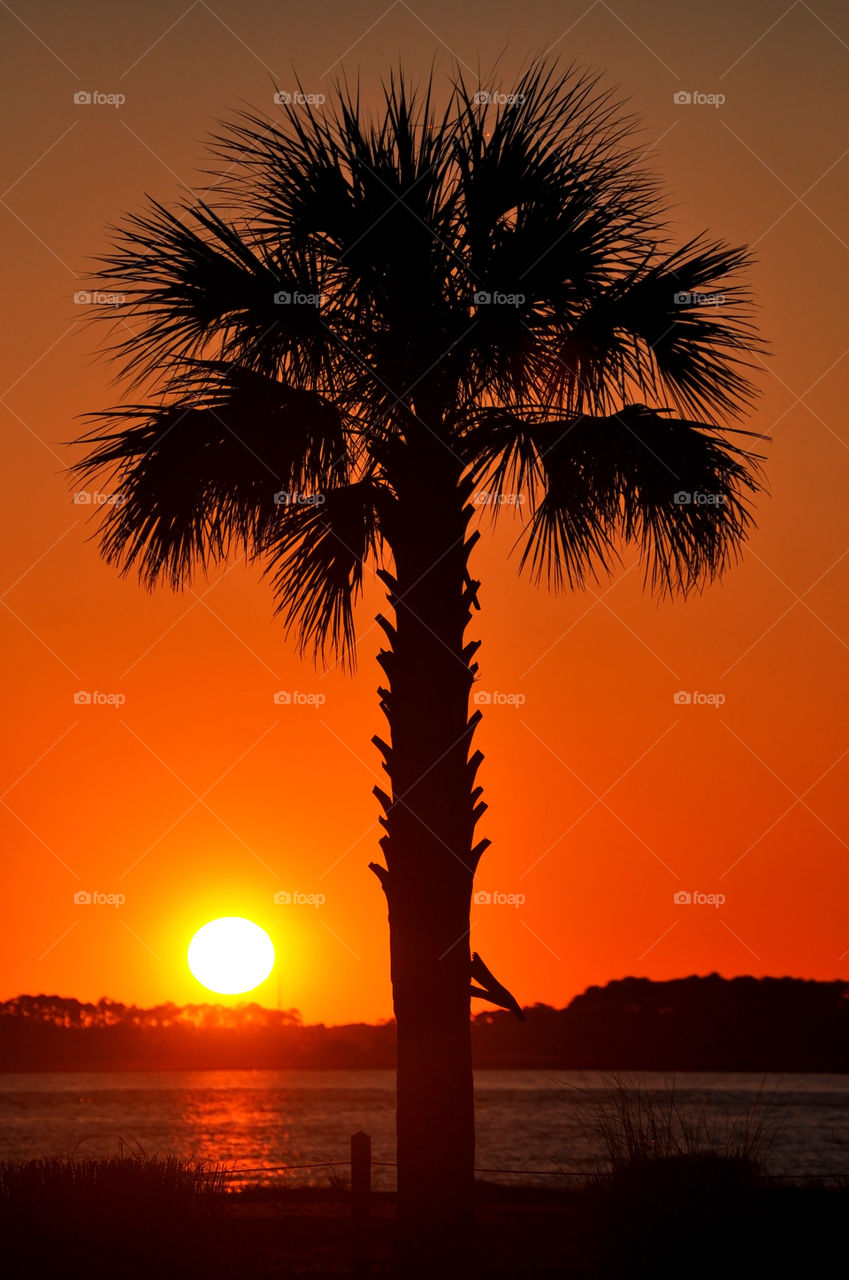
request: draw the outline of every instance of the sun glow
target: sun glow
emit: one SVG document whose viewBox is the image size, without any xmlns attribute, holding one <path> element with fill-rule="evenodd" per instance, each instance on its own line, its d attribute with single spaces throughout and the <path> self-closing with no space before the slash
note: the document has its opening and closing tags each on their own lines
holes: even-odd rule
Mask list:
<svg viewBox="0 0 849 1280">
<path fill-rule="evenodd" d="M 252 990 L 266 979 L 274 966 L 275 958 L 274 947 L 268 934 L 258 925 L 242 917 L 222 917 L 209 922 L 196 932 L 190 943 L 187 956 L 189 968 L 195 978 L 208 989 L 219 994 L 239 994 Z"/>
</svg>

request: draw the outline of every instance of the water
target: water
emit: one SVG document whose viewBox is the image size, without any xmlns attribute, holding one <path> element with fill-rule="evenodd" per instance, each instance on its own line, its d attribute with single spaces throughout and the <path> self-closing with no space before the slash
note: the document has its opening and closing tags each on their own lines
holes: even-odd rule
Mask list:
<svg viewBox="0 0 849 1280">
<path fill-rule="evenodd" d="M 234 1168 L 238 1182 L 322 1182 L 335 1173 L 345 1177 L 349 1134 L 361 1129 L 371 1134 L 375 1187 L 393 1187 L 394 1075 L 387 1071 L 178 1071 L 162 1072 L 0 1074 L 0 1160 L 59 1155 L 116 1156 L 125 1144 L 150 1154 L 165 1154 L 224 1163 Z M 603 1151 L 592 1131 L 593 1101 L 611 1079 L 598 1073 L 490 1070 L 476 1074 L 478 1142 L 477 1164 L 489 1180 L 560 1185 L 603 1165 Z M 641 1074 L 624 1078 L 657 1096 L 672 1088 L 681 1111 L 694 1116 L 702 1107 L 709 1126 L 721 1134 L 754 1114 L 776 1132 L 767 1163 L 772 1174 L 793 1175 L 849 1172 L 849 1077 L 834 1075 L 757 1076 L 728 1073 Z"/>
</svg>

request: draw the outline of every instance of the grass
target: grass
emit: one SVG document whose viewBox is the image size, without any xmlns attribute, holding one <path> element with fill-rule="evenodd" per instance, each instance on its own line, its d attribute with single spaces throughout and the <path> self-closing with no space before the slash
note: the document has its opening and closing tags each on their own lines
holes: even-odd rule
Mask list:
<svg viewBox="0 0 849 1280">
<path fill-rule="evenodd" d="M 63 1276 L 123 1275 L 128 1280 L 150 1276 L 153 1268 L 167 1258 L 170 1276 L 195 1275 L 198 1262 L 213 1258 L 215 1243 L 215 1208 L 223 1199 L 230 1178 L 226 1169 L 203 1162 L 148 1156 L 141 1152 L 108 1159 L 74 1158 L 42 1158 L 19 1163 L 0 1163 L 0 1268 L 5 1276 L 48 1274 L 57 1267 Z"/>
<path fill-rule="evenodd" d="M 808 1270 L 812 1227 L 823 1238 L 832 1235 L 836 1215 L 845 1211 L 844 1203 L 820 1188 L 778 1187 L 769 1179 L 767 1162 L 781 1123 L 776 1104 L 759 1090 L 743 1115 L 724 1114 L 705 1096 L 698 1105 L 681 1102 L 672 1083 L 665 1091 L 647 1090 L 641 1081 L 614 1073 L 605 1076 L 601 1091 L 589 1090 L 587 1131 L 604 1152 L 607 1163 L 595 1183 L 598 1239 L 597 1272 L 598 1277 L 669 1278 L 685 1275 L 691 1280 L 713 1280 L 718 1274 L 777 1274 L 792 1257 L 796 1262 L 786 1274 Z"/>
<path fill-rule="evenodd" d="M 139 1208 L 153 1208 L 163 1204 L 210 1201 L 227 1190 L 231 1176 L 226 1169 L 203 1162 L 188 1162 L 172 1157 L 149 1157 L 142 1154 L 107 1159 L 77 1158 L 44 1158 L 21 1162 L 0 1162 L 0 1211 L 18 1210 L 34 1202 L 43 1203 L 52 1200 L 64 1203 L 94 1201 L 105 1207 L 125 1204 L 128 1198 Z"/>
<path fill-rule="evenodd" d="M 715 1106 L 709 1108 L 707 1094 L 697 1108 L 686 1107 L 678 1101 L 673 1083 L 664 1093 L 647 1090 L 639 1079 L 635 1081 L 616 1072 L 604 1076 L 604 1087 L 600 1093 L 587 1087 L 589 1120 L 586 1125 L 589 1134 L 605 1153 L 609 1172 L 616 1173 L 628 1167 L 653 1161 L 710 1156 L 737 1165 L 745 1163 L 758 1173 L 765 1174 L 768 1157 L 778 1132 L 780 1120 L 774 1104 L 764 1097 L 762 1087 L 742 1117 L 721 1114 Z"/>
</svg>

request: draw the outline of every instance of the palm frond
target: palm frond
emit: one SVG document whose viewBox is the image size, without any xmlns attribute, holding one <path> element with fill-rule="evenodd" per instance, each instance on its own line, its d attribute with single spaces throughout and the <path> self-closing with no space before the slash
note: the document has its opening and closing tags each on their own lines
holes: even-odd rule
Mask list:
<svg viewBox="0 0 849 1280">
<path fill-rule="evenodd" d="M 253 554 L 264 542 L 268 526 L 276 521 L 278 509 L 296 494 L 321 492 L 346 481 L 350 467 L 341 415 L 319 395 L 228 362 L 190 362 L 170 383 L 172 398 L 163 405 L 128 405 L 98 416 L 100 425 L 82 439 L 90 451 L 74 469 L 80 476 L 108 475 L 120 498 L 103 517 L 101 545 L 106 559 L 128 571 L 135 567 L 148 587 L 167 577 L 178 581 L 190 579 L 193 568 L 225 557 L 234 546 Z"/>
<path fill-rule="evenodd" d="M 463 432 L 459 439 L 460 453 L 468 465 L 469 484 L 472 489 L 483 487 L 499 495 L 522 495 L 531 509 L 535 507 L 544 475 L 536 438 L 537 428 L 508 408 L 484 407 L 465 417 Z M 492 514 L 497 517 L 501 504 L 495 502 Z"/>
<path fill-rule="evenodd" d="M 517 299 L 513 304 L 474 306 L 475 331 L 464 342 L 476 374 L 485 372 L 490 393 L 499 400 L 543 400 L 553 393 L 552 363 L 547 345 L 556 334 L 568 333 L 592 300 L 643 256 L 659 205 L 656 182 L 639 169 L 632 141 L 634 122 L 611 92 L 599 89 L 599 78 L 573 68 L 555 75 L 555 66 L 539 64 L 523 76 L 506 102 L 489 103 L 490 91 L 474 93 L 460 81 L 463 114 L 457 163 L 462 200 L 457 211 L 457 237 L 467 261 L 475 295 L 467 285 L 466 305 L 476 297 Z"/>
<path fill-rule="evenodd" d="M 270 528 L 264 549 L 279 611 L 284 617 L 287 632 L 296 632 L 301 653 L 311 646 L 323 657 L 328 650 L 338 652 L 344 665 L 351 669 L 355 666 L 354 606 L 362 587 L 365 566 L 371 557 L 379 558 L 383 540 L 381 513 L 392 500 L 386 490 L 373 480 L 361 480 L 332 489 L 312 500 L 291 504 L 282 511 L 280 520 Z"/>
<path fill-rule="evenodd" d="M 99 260 L 98 283 L 123 296 L 120 328 L 113 307 L 102 307 L 94 318 L 112 319 L 116 340 L 105 350 L 122 365 L 122 375 L 132 383 L 195 358 L 238 359 L 270 375 L 290 363 L 292 376 L 305 378 L 321 367 L 326 339 L 317 301 L 306 305 L 287 305 L 281 298 L 320 299 L 322 287 L 308 254 L 296 258 L 263 241 L 248 225 L 232 225 L 200 199 L 174 212 L 153 201 L 147 214 L 130 215 L 114 232 L 114 247 Z M 126 319 L 138 320 L 143 333 L 127 331 Z"/>
<path fill-rule="evenodd" d="M 430 81 L 421 93 L 411 90 L 404 75 L 392 76 L 384 89 L 384 111 L 371 120 L 350 88 L 338 84 L 336 101 L 323 111 L 310 104 L 282 106 L 282 124 L 245 112 L 215 137 L 215 154 L 223 164 L 231 197 L 249 210 L 254 224 L 293 254 L 313 255 L 328 299 L 321 318 L 336 342 L 334 353 L 373 404 L 383 398 L 386 413 L 428 372 L 438 367 L 451 343 L 446 336 L 454 322 L 446 296 L 446 279 L 463 261 L 450 242 L 453 150 L 456 123 L 449 106 L 437 115 Z"/>
<path fill-rule="evenodd" d="M 673 404 L 683 414 L 739 416 L 752 402 L 754 391 L 748 375 L 755 366 L 753 354 L 764 350 L 752 322 L 753 305 L 750 291 L 740 276 L 752 263 L 747 251 L 701 237 L 659 260 L 642 262 L 589 301 L 554 348 L 553 382 L 563 399 L 577 411 L 609 411 L 616 399 L 621 404 L 635 386 Z"/>
<path fill-rule="evenodd" d="M 731 442 L 723 432 L 707 423 L 673 417 L 633 404 L 610 416 L 578 415 L 570 419 L 528 424 L 514 416 L 502 415 L 492 435 L 487 470 L 479 474 L 495 487 L 511 476 L 524 476 L 527 488 L 541 483 L 545 494 L 535 506 L 525 534 L 521 565 L 556 587 L 581 585 L 619 560 L 619 547 L 633 542 L 639 549 L 648 584 L 662 592 L 688 593 L 716 577 L 737 558 L 751 528 L 750 498 L 760 490 L 760 456 Z"/>
</svg>

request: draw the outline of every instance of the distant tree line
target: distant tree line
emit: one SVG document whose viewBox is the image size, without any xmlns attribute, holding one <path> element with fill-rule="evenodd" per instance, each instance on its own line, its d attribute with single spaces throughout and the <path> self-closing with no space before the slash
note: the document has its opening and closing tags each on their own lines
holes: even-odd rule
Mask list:
<svg viewBox="0 0 849 1280">
<path fill-rule="evenodd" d="M 524 1024 L 502 1011 L 478 1014 L 472 1023 L 474 1054 L 477 1067 L 634 1070 L 849 1071 L 849 983 L 780 978 L 723 978 L 714 974 L 659 982 L 633 977 L 590 988 L 561 1011 L 540 1003 L 527 1008 Z M 148 1010 L 102 998 L 95 1005 L 60 996 L 20 996 L 0 1004 L 0 1069 L 7 1071 L 52 1070 L 270 1068 L 377 1068 L 394 1066 L 394 1023 L 304 1026 L 297 1011 L 270 1010 L 253 1003 L 236 1006 L 164 1004 Z"/>
<path fill-rule="evenodd" d="M 540 1004 L 526 1010 L 528 1021 L 522 1025 L 503 1012 L 479 1015 L 475 1025 L 478 1066 L 541 1066 L 579 1069 L 849 1072 L 849 982 L 823 982 L 785 977 L 725 979 L 715 974 L 657 982 L 631 977 L 590 988 L 561 1011 Z"/>
</svg>

